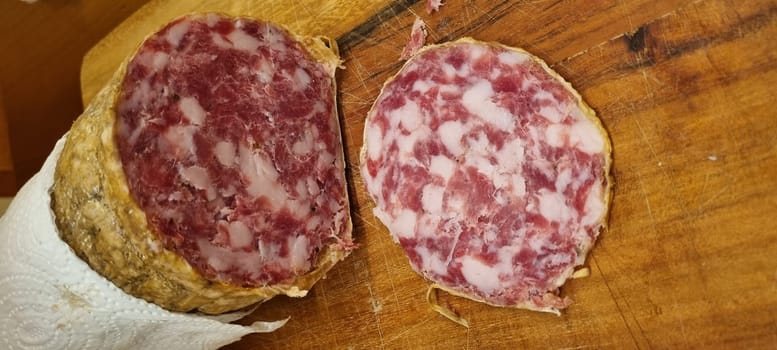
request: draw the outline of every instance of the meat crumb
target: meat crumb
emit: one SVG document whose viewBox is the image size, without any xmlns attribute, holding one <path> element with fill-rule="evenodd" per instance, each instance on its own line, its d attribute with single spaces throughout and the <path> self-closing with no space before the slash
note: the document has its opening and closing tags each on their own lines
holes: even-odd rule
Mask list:
<svg viewBox="0 0 777 350">
<path fill-rule="evenodd" d="M 411 32 L 410 39 L 401 53 L 400 60 L 405 60 L 411 57 L 416 53 L 424 46 L 427 33 L 426 28 L 426 24 L 420 17 L 416 17 L 412 27 Z"/>
<path fill-rule="evenodd" d="M 442 0 L 428 0 L 426 6 L 426 10 L 427 14 L 430 14 L 436 11 L 439 11 L 439 7 L 443 5 Z"/>
</svg>

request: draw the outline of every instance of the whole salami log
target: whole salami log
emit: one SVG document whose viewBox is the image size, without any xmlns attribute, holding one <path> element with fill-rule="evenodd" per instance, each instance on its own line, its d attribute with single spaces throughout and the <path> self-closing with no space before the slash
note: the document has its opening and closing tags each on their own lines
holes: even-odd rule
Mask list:
<svg viewBox="0 0 777 350">
<path fill-rule="evenodd" d="M 367 117 L 361 159 L 361 172 L 368 192 L 376 204 L 374 211 L 406 253 L 414 270 L 448 292 L 493 305 L 522 308 L 557 313 L 570 304 L 570 299 L 559 296 L 558 290 L 583 262 L 605 223 L 610 196 L 610 143 L 600 121 L 573 88 L 539 59 L 522 50 L 466 38 L 453 42 L 424 48 L 407 62 L 397 75 L 386 83 Z"/>
<path fill-rule="evenodd" d="M 57 166 L 52 197 L 57 226 L 63 239 L 93 268 L 128 293 L 174 311 L 226 312 L 269 299 L 275 295 L 304 296 L 313 284 L 354 248 L 344 172 L 344 159 L 335 102 L 334 71 L 340 63 L 334 43 L 325 38 L 297 37 L 277 25 L 247 18 L 233 18 L 215 13 L 180 17 L 146 39 L 71 129 Z"/>
</svg>

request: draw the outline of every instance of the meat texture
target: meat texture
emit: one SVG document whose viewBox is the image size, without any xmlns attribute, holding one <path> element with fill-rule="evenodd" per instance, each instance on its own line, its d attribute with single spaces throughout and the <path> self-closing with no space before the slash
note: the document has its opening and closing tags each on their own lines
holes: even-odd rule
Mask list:
<svg viewBox="0 0 777 350">
<path fill-rule="evenodd" d="M 406 60 L 414 55 L 424 46 L 427 34 L 426 28 L 426 24 L 420 17 L 416 17 L 412 26 L 411 31 L 410 38 L 400 55 L 400 60 Z"/>
<path fill-rule="evenodd" d="M 583 261 L 605 223 L 610 194 L 610 144 L 606 133 L 594 113 L 571 87 L 542 61 L 522 50 L 466 38 L 454 42 L 424 48 L 407 62 L 400 72 L 386 83 L 367 117 L 361 160 L 361 171 L 368 193 L 377 205 L 374 211 L 406 253 L 414 270 L 449 292 L 493 305 L 515 307 L 557 313 L 571 303 L 570 299 L 558 296 L 558 289 Z"/>
<path fill-rule="evenodd" d="M 175 311 L 198 310 L 214 314 L 240 308 L 282 294 L 301 296 L 353 247 L 345 178 L 343 151 L 336 110 L 334 72 L 340 61 L 333 43 L 325 38 L 299 38 L 277 25 L 247 18 L 232 18 L 215 14 L 180 17 L 146 39 L 72 128 L 57 167 L 53 192 L 53 207 L 63 239 L 96 270 L 129 293 Z"/>
</svg>

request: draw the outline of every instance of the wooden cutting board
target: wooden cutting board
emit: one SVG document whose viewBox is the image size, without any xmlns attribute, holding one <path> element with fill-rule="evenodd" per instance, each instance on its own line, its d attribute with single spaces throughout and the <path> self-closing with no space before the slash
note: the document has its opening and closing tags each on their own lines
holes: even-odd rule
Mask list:
<svg viewBox="0 0 777 350">
<path fill-rule="evenodd" d="M 339 72 L 339 105 L 343 122 L 356 238 L 361 248 L 335 268 L 304 299 L 275 298 L 243 321 L 274 320 L 291 316 L 289 323 L 276 333 L 248 336 L 228 349 L 283 348 L 572 348 L 777 348 L 777 106 L 777 3 L 771 0 L 731 1 L 636 0 L 632 1 L 540 0 L 510 1 L 448 0 L 439 13 L 425 14 L 423 1 L 275 0 L 231 5 L 217 1 L 160 2 L 152 0 L 93 48 L 84 59 L 81 78 L 84 101 L 88 102 L 108 79 L 121 60 L 148 34 L 170 19 L 193 10 L 214 10 L 257 16 L 283 23 L 301 33 L 322 34 L 337 38 L 347 68 Z M 609 230 L 603 233 L 587 262 L 592 272 L 589 278 L 570 281 L 561 291 L 576 301 L 562 316 L 491 307 L 463 299 L 442 298 L 472 323 L 468 330 L 433 312 L 425 302 L 427 283 L 410 269 L 406 258 L 371 212 L 373 205 L 365 193 L 357 164 L 364 119 L 383 82 L 401 67 L 398 58 L 416 14 L 429 23 L 429 42 L 440 42 L 466 36 L 522 47 L 541 57 L 572 83 L 601 117 L 613 140 L 616 185 Z"/>
</svg>

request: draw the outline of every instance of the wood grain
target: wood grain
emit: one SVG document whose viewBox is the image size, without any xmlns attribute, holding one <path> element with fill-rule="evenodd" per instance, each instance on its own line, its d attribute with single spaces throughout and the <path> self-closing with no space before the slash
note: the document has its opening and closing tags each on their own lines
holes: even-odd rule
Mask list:
<svg viewBox="0 0 777 350">
<path fill-rule="evenodd" d="M 276 333 L 248 336 L 228 349 L 278 348 L 618 348 L 777 348 L 777 174 L 777 118 L 773 104 L 777 99 L 777 4 L 769 0 L 740 1 L 714 0 L 703 1 L 637 0 L 631 1 L 537 0 L 515 1 L 449 1 L 438 14 L 425 15 L 423 1 L 393 2 L 348 25 L 320 22 L 318 30 L 337 34 L 346 68 L 339 76 L 339 102 L 346 145 L 356 238 L 362 247 L 332 270 L 326 280 L 320 281 L 306 299 L 275 298 L 242 322 L 292 317 L 288 324 Z M 602 119 L 613 140 L 616 185 L 609 230 L 603 233 L 588 261 L 592 274 L 587 278 L 568 282 L 561 291 L 576 301 L 561 317 L 525 311 L 496 308 L 457 298 L 442 298 L 471 322 L 471 329 L 461 328 L 431 311 L 425 303 L 426 282 L 411 270 L 405 256 L 371 212 L 373 205 L 364 192 L 357 159 L 361 144 L 364 118 L 384 81 L 400 68 L 399 56 L 416 13 L 429 23 L 430 41 L 440 42 L 466 35 L 526 48 L 544 59 L 577 88 Z M 127 38 L 126 26 L 121 26 L 90 52 L 82 71 L 83 83 L 107 80 L 105 71 L 91 67 L 115 50 L 124 50 L 115 38 Z M 178 15 L 162 2 L 154 2 L 129 19 L 138 27 L 144 17 L 167 18 Z"/>
</svg>

